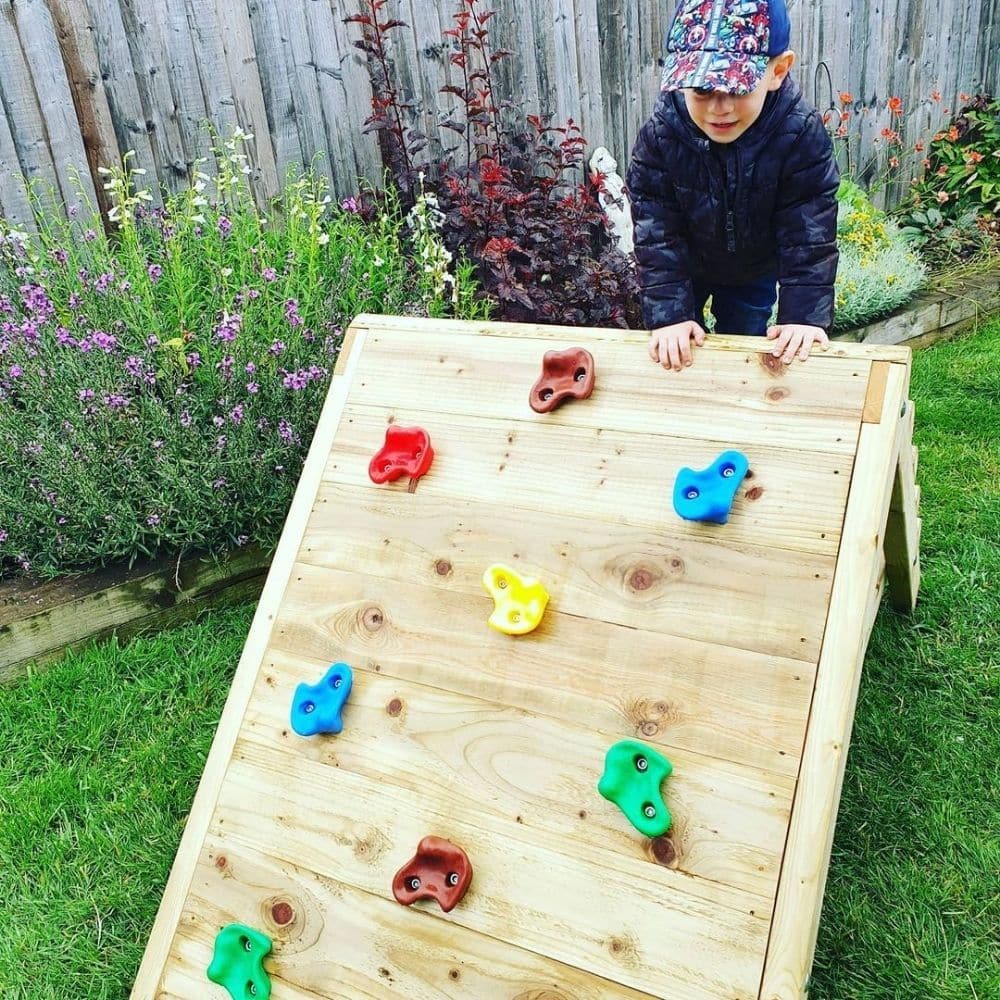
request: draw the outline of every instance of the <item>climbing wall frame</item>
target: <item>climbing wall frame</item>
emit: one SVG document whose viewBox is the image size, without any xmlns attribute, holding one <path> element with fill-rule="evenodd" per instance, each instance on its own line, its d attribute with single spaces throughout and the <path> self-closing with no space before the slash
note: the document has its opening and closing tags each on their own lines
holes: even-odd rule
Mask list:
<svg viewBox="0 0 1000 1000">
<path fill-rule="evenodd" d="M 616 331 L 361 316 L 351 326 L 134 987 L 133 1000 L 225 1000 L 227 993 L 204 978 L 218 931 L 233 921 L 257 928 L 275 941 L 266 965 L 277 999 L 355 998 L 787 1000 L 805 995 L 863 658 L 886 576 L 896 605 L 912 608 L 919 581 L 917 495 L 908 349 L 837 345 L 803 365 L 781 366 L 756 339 L 714 338 L 689 370 L 667 374 L 646 357 L 645 336 Z M 669 758 L 674 770 L 662 789 L 675 822 L 667 836 L 646 841 L 596 789 L 606 750 L 621 739 L 639 739 Z M 402 907 L 392 898 L 392 877 L 428 833 L 464 847 L 476 872 L 467 896 L 447 915 L 431 903 Z M 682 522 L 671 509 L 671 484 L 681 465 L 703 468 L 729 447 L 746 453 L 751 465 L 726 526 Z M 499 560 L 543 581 L 551 597 L 542 625 L 528 636 L 508 637 L 485 627 L 493 605 L 480 584 L 484 569 Z M 302 739 L 288 725 L 293 689 L 342 659 L 355 669 L 341 735 Z M 597 361 L 592 397 L 540 415 L 527 406 L 546 349 L 584 346 Z M 393 422 L 427 428 L 437 456 L 412 494 L 404 481 L 377 487 L 367 477 L 368 462 Z"/>
</svg>

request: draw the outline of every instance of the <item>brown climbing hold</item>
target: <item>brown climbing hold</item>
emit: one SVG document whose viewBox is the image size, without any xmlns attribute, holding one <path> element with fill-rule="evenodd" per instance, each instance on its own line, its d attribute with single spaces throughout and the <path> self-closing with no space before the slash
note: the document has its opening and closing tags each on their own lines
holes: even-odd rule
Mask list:
<svg viewBox="0 0 1000 1000">
<path fill-rule="evenodd" d="M 567 399 L 587 399 L 593 391 L 596 376 L 593 356 L 583 348 L 572 348 L 561 351 L 549 351 L 543 355 L 542 374 L 531 390 L 529 401 L 531 408 L 537 413 L 549 413 Z"/>
<path fill-rule="evenodd" d="M 448 912 L 460 902 L 472 881 L 473 871 L 468 857 L 462 849 L 445 839 L 434 836 L 426 836 L 419 842 L 416 855 L 395 874 L 392 886 L 394 896 L 400 904 L 408 906 L 419 900 L 430 898 L 436 900 L 444 912 Z"/>
</svg>

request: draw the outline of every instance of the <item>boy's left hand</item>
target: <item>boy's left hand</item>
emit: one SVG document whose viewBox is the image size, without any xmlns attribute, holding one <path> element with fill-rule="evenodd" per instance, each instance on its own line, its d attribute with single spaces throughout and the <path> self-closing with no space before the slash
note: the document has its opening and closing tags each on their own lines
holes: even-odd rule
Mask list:
<svg viewBox="0 0 1000 1000">
<path fill-rule="evenodd" d="M 780 357 L 785 364 L 790 364 L 797 355 L 802 362 L 807 359 L 814 343 L 820 345 L 821 350 L 826 350 L 829 345 L 828 336 L 822 328 L 807 325 L 793 324 L 785 324 L 771 327 L 767 330 L 767 338 L 776 341 L 771 353 L 776 357 Z"/>
</svg>

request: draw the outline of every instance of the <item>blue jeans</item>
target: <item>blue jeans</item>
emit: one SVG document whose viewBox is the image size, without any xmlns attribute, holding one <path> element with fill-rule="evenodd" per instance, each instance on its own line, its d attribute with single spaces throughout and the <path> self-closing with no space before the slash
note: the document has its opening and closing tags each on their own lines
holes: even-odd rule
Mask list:
<svg viewBox="0 0 1000 1000">
<path fill-rule="evenodd" d="M 712 311 L 716 320 L 716 332 L 730 334 L 765 335 L 777 296 L 777 277 L 766 277 L 746 284 L 737 286 L 711 283 L 695 280 L 693 284 L 696 310 L 696 316 L 704 317 L 704 310 L 708 297 L 712 297 Z"/>
</svg>

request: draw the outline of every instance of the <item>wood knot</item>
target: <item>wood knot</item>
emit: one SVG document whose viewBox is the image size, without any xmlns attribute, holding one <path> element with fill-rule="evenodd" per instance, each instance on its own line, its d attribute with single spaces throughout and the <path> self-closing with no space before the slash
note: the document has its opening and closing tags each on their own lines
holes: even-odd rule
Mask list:
<svg viewBox="0 0 1000 1000">
<path fill-rule="evenodd" d="M 650 846 L 653 857 L 657 864 L 667 867 L 676 868 L 678 860 L 678 853 L 676 847 L 670 837 L 666 836 L 660 836 L 652 840 Z"/>
<path fill-rule="evenodd" d="M 226 856 L 220 855 L 216 858 L 215 865 L 216 867 L 221 870 L 226 868 L 228 863 Z"/>
<path fill-rule="evenodd" d="M 271 906 L 271 915 L 275 924 L 279 926 L 285 926 L 289 924 L 294 920 L 295 914 L 291 905 L 286 901 L 278 901 Z"/>
<path fill-rule="evenodd" d="M 764 492 L 764 488 L 760 486 L 755 486 L 747 491 L 745 495 L 747 500 L 754 501 L 760 499 Z"/>
<path fill-rule="evenodd" d="M 644 591 L 650 588 L 654 582 L 654 576 L 648 569 L 642 568 L 638 568 L 630 575 L 628 583 L 631 589 L 637 591 Z"/>
<path fill-rule="evenodd" d="M 760 364 L 770 375 L 775 376 L 783 375 L 786 369 L 780 357 L 777 357 L 768 352 L 759 355 Z"/>
<path fill-rule="evenodd" d="M 684 571 L 685 567 L 684 560 L 677 556 L 673 556 L 669 561 L 669 566 L 672 572 L 679 575 Z"/>
<path fill-rule="evenodd" d="M 387 713 L 392 717 L 396 717 L 400 715 L 403 705 L 401 699 L 397 698 L 392 698 L 386 706 Z"/>
<path fill-rule="evenodd" d="M 655 737 L 659 732 L 659 725 L 651 720 L 647 720 L 642 723 L 640 727 L 640 731 L 642 735 L 648 738 Z"/>
<path fill-rule="evenodd" d="M 384 625 L 384 617 L 381 607 L 372 606 L 365 609 L 362 615 L 362 621 L 365 628 L 371 632 L 377 632 Z"/>
<path fill-rule="evenodd" d="M 453 568 L 451 563 L 447 560 L 443 559 L 439 559 L 435 564 L 435 569 L 437 574 L 442 577 L 447 576 L 451 573 Z"/>
<path fill-rule="evenodd" d="M 765 394 L 765 398 L 771 402 L 778 403 L 789 397 L 791 395 L 791 391 L 785 387 L 771 387 Z"/>
</svg>

